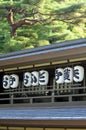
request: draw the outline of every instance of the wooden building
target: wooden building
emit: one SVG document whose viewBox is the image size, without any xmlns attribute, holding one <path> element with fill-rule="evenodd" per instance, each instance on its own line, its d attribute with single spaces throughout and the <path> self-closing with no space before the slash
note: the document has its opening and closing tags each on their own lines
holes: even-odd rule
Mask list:
<svg viewBox="0 0 86 130">
<path fill-rule="evenodd" d="M 72 105 L 70 106 L 81 105 L 86 105 L 86 39 L 80 39 L 78 40 L 74 40 L 56 44 L 54 44 L 47 46 L 40 47 L 32 49 L 19 51 L 6 54 L 1 54 L 0 57 L 0 107 L 17 107 L 21 106 L 38 107 L 62 106 L 63 105 L 67 106 Z"/>
</svg>

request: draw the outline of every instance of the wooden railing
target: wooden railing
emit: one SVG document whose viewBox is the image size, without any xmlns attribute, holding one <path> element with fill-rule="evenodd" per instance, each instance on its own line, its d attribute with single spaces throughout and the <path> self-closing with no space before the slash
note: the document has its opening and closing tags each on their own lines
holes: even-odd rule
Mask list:
<svg viewBox="0 0 86 130">
<path fill-rule="evenodd" d="M 25 103 L 29 104 L 44 103 L 55 103 L 66 102 L 70 103 L 74 102 L 78 101 L 76 102 L 86 101 L 86 87 L 75 87 L 71 88 L 70 89 L 68 88 L 64 89 L 66 88 L 58 89 L 59 90 L 52 88 L 54 89 L 48 89 L 39 91 L 35 90 L 37 91 L 33 90 L 35 91 L 27 91 L 29 90 L 25 91 L 24 90 L 22 91 L 7 91 L 3 93 L 0 93 L 0 105 L 5 104 L 20 104 Z"/>
</svg>

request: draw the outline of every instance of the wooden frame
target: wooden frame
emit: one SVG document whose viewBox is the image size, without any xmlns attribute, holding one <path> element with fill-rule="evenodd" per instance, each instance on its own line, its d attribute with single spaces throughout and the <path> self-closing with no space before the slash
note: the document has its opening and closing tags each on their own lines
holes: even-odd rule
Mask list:
<svg viewBox="0 0 86 130">
<path fill-rule="evenodd" d="M 80 62 L 85 62 L 86 60 L 86 39 L 81 39 L 77 40 L 74 40 L 66 42 L 55 44 L 48 46 L 41 47 L 27 50 L 17 51 L 19 52 L 14 52 L 6 54 L 1 54 L 0 57 L 0 72 L 3 73 L 8 73 L 10 74 L 11 72 L 24 71 L 26 69 L 37 69 L 43 67 L 47 67 L 59 65 L 64 64 L 75 64 L 75 62 L 79 63 Z M 17 90 L 17 92 L 13 92 L 9 93 L 9 91 L 3 95 L 7 94 L 7 97 L 4 99 L 9 102 L 12 106 L 14 102 L 14 100 L 20 100 L 20 97 L 15 98 L 14 95 L 19 93 Z M 57 98 L 63 97 L 59 95 L 52 96 L 54 95 L 52 94 L 47 96 L 45 94 L 43 98 L 42 96 L 42 99 L 48 98 L 50 99 L 50 103 L 51 105 L 51 101 L 55 106 L 55 103 L 59 103 Z M 73 93 L 71 97 L 71 95 L 66 95 L 67 97 L 68 103 L 72 104 L 72 97 L 77 96 L 82 96 L 83 99 L 83 95 L 84 95 L 86 99 L 86 95 L 82 93 L 82 95 L 77 95 L 79 94 L 73 95 Z M 34 96 L 35 97 L 21 97 L 22 100 L 29 100 L 30 104 L 27 105 L 32 105 L 34 98 L 36 99 L 38 98 Z M 84 84 L 81 89 L 86 87 L 85 84 Z M 3 99 L 1 97 L 0 101 L 4 102 L 3 101 Z M 83 104 L 86 104 L 85 99 L 84 100 Z M 53 87 L 52 90 L 49 90 L 53 93 Z M 54 100 L 55 99 L 58 101 L 54 102 Z M 20 92 L 20 93 L 24 93 L 24 91 Z M 3 94 L 4 93 L 0 93 L 2 96 Z M 65 95 L 63 95 L 64 99 L 65 97 Z M 40 96 L 38 97 L 39 99 L 40 97 Z M 37 104 L 38 106 L 38 101 Z M 78 90 L 78 87 L 77 88 Z M 43 100 L 42 101 L 43 103 Z M 79 101 L 78 102 L 79 104 Z M 81 105 L 81 102 L 80 103 Z"/>
<path fill-rule="evenodd" d="M 0 119 L 0 126 L 15 127 L 26 127 L 24 128 L 28 127 L 37 128 L 35 127 L 40 128 L 66 128 L 64 129 L 69 128 L 80 128 L 78 129 L 82 128 L 85 128 L 86 130 L 86 120 L 77 120 L 79 119 L 73 120 L 45 120 L 47 119 L 41 120 L 30 120 L 16 119 Z"/>
</svg>

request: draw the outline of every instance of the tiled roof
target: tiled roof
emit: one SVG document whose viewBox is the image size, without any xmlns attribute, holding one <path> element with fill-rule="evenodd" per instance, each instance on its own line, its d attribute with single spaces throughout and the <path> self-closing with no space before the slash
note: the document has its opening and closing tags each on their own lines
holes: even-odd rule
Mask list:
<svg viewBox="0 0 86 130">
<path fill-rule="evenodd" d="M 50 52 L 55 51 L 68 49 L 73 48 L 84 46 L 86 46 L 86 39 L 85 38 L 83 39 L 75 40 L 67 41 L 60 43 L 48 45 L 46 46 L 38 47 L 31 49 L 30 49 L 19 51 L 9 53 L 3 54 L 0 55 L 0 60 L 3 60 L 4 58 L 7 59 L 20 57 L 25 56 L 34 55 L 42 53 L 44 53 L 48 52 L 46 53 Z"/>
<path fill-rule="evenodd" d="M 76 107 L 70 107 L 68 108 L 54 108 L 38 109 L 8 109 L 0 110 L 0 119 L 48 119 L 52 120 L 53 119 L 57 120 L 57 119 L 61 120 L 66 119 L 71 120 L 69 119 L 74 120 L 72 119 L 76 120 L 79 119 L 86 120 L 86 108 L 84 107 L 78 107 L 80 108 Z"/>
</svg>

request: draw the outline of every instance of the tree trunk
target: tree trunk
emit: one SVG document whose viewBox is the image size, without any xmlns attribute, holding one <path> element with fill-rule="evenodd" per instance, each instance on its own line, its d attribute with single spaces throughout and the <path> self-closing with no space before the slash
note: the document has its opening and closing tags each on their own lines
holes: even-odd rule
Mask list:
<svg viewBox="0 0 86 130">
<path fill-rule="evenodd" d="M 24 25 L 31 25 L 29 26 L 33 25 L 38 22 L 37 20 L 33 20 L 23 19 L 19 21 L 15 22 L 13 20 L 13 12 L 11 8 L 8 15 L 8 23 L 10 24 L 11 28 L 11 36 L 16 36 L 17 35 L 16 30 L 20 27 Z"/>
</svg>

